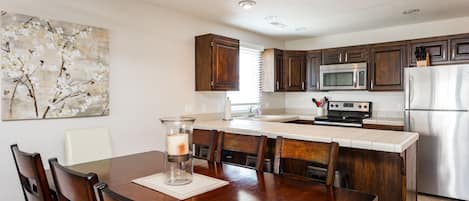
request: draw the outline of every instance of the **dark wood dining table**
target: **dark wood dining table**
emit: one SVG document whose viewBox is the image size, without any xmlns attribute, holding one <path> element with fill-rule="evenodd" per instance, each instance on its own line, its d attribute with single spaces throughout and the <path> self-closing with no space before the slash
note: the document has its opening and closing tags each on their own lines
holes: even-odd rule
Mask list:
<svg viewBox="0 0 469 201">
<path fill-rule="evenodd" d="M 249 168 L 228 164 L 214 163 L 198 159 L 194 159 L 194 172 L 200 174 L 224 180 L 229 181 L 229 185 L 220 188 L 188 199 L 192 201 L 378 201 L 377 196 L 352 190 L 341 188 L 329 188 L 322 184 L 306 180 L 257 171 Z M 157 151 L 136 154 L 70 166 L 68 167 L 79 172 L 86 173 L 93 172 L 98 174 L 99 180 L 108 184 L 112 190 L 129 198 L 138 201 L 173 201 L 177 199 L 154 190 L 132 183 L 132 180 L 161 172 L 164 170 L 164 153 Z"/>
</svg>

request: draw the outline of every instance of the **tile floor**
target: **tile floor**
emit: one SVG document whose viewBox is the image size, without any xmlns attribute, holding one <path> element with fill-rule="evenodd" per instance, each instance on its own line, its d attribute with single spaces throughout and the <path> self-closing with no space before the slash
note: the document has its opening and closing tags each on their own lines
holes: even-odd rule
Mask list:
<svg viewBox="0 0 469 201">
<path fill-rule="evenodd" d="M 424 195 L 418 195 L 418 201 L 455 201 L 455 200 L 443 198 L 435 197 Z"/>
</svg>

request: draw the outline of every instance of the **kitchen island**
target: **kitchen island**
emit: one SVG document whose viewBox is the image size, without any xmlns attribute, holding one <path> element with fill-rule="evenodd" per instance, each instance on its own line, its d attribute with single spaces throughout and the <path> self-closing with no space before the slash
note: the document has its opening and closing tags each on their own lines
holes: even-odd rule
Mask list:
<svg viewBox="0 0 469 201">
<path fill-rule="evenodd" d="M 416 143 L 418 139 L 418 134 L 410 132 L 391 131 L 367 129 L 295 124 L 275 122 L 269 122 L 249 120 L 234 120 L 230 121 L 214 120 L 210 121 L 196 121 L 194 127 L 196 132 L 203 132 L 209 130 L 216 130 L 222 132 L 247 135 L 263 135 L 268 137 L 270 142 L 267 150 L 275 150 L 275 138 L 279 136 L 286 138 L 309 141 L 322 142 L 335 142 L 339 143 L 340 147 L 338 166 L 338 170 L 342 173 L 346 174 L 349 182 L 348 187 L 353 189 L 378 195 L 380 201 L 417 201 L 416 188 Z M 307 163 L 296 162 L 285 166 L 291 168 L 288 170 L 304 175 L 307 168 Z M 273 153 L 267 153 L 267 158 L 272 157 Z"/>
</svg>

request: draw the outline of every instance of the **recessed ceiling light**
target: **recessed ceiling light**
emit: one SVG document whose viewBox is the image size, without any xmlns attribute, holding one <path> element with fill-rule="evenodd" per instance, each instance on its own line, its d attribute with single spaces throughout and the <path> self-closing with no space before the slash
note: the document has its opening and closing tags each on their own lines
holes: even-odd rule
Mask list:
<svg viewBox="0 0 469 201">
<path fill-rule="evenodd" d="M 408 9 L 410 10 L 406 10 L 402 12 L 402 14 L 407 15 L 415 14 L 421 11 L 419 10 L 421 9 Z"/>
<path fill-rule="evenodd" d="M 239 6 L 240 6 L 245 9 L 249 9 L 256 5 L 256 1 L 252 0 L 241 0 L 240 2 L 239 0 L 239 4 L 238 2 Z"/>
<path fill-rule="evenodd" d="M 309 29 L 306 27 L 299 27 L 295 29 L 296 31 L 301 32 L 307 31 Z"/>
<path fill-rule="evenodd" d="M 279 29 L 283 29 L 287 27 L 287 25 L 277 16 L 268 16 L 264 18 L 264 19 L 269 22 L 268 23 L 272 25 L 276 28 Z"/>
</svg>

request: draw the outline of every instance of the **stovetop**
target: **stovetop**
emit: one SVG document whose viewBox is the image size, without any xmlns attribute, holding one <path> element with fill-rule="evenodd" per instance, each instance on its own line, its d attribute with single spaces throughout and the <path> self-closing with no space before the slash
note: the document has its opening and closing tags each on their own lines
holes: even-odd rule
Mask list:
<svg viewBox="0 0 469 201">
<path fill-rule="evenodd" d="M 330 101 L 327 106 L 328 115 L 324 116 L 316 117 L 315 120 L 316 124 L 328 125 L 341 126 L 362 127 L 363 119 L 371 118 L 372 104 L 371 102 L 356 102 L 348 101 L 350 102 L 340 101 Z"/>
</svg>

